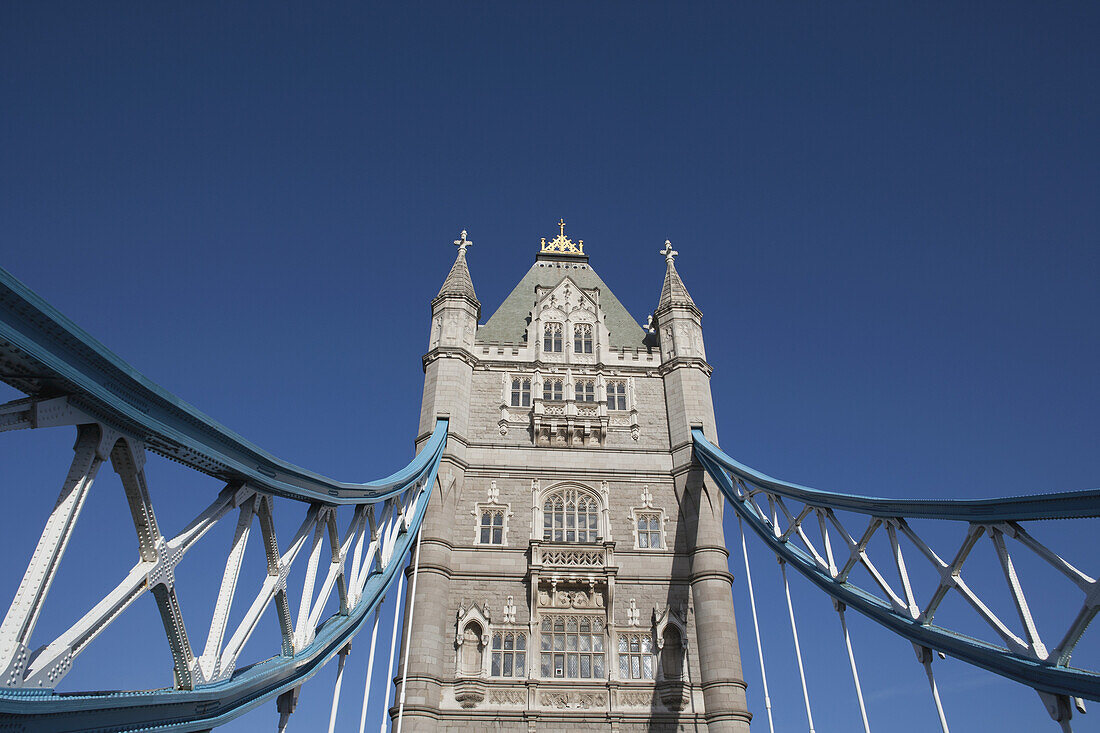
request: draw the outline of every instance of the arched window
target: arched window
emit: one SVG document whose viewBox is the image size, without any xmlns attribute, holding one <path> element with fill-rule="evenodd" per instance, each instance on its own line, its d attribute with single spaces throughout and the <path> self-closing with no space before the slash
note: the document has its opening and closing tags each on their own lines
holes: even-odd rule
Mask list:
<svg viewBox="0 0 1100 733">
<path fill-rule="evenodd" d="M 517 377 L 512 379 L 511 388 L 511 399 L 510 404 L 514 407 L 529 407 L 531 403 L 531 379 L 524 377 Z"/>
<path fill-rule="evenodd" d="M 575 488 L 567 488 L 553 492 L 545 497 L 543 503 L 543 541 L 562 542 L 595 542 L 600 540 L 599 522 L 600 504 L 595 495 Z"/>
<path fill-rule="evenodd" d="M 526 650 L 526 634 L 519 632 L 498 632 L 493 635 L 492 648 L 491 675 L 495 677 L 525 677 Z"/>
<path fill-rule="evenodd" d="M 576 400 L 580 402 L 596 402 L 596 393 L 595 382 L 592 380 L 578 380 L 576 383 Z"/>
<path fill-rule="evenodd" d="M 592 325 L 588 324 L 578 324 L 574 326 L 574 353 L 582 354 L 589 354 L 593 353 Z"/>
<path fill-rule="evenodd" d="M 540 630 L 541 638 L 541 675 L 546 678 L 603 679 L 605 675 L 604 658 L 604 629 L 602 620 L 594 616 L 573 616 L 552 615 L 543 617 Z"/>
<path fill-rule="evenodd" d="M 607 383 L 607 405 L 609 410 L 626 410 L 626 384 L 621 381 L 612 381 Z"/>
<path fill-rule="evenodd" d="M 546 323 L 544 329 L 544 343 L 543 350 L 546 352 L 555 352 L 559 353 L 563 351 L 563 331 L 561 323 Z"/>
<path fill-rule="evenodd" d="M 618 640 L 619 666 L 619 675 L 621 679 L 654 679 L 654 671 L 653 636 L 648 632 L 640 633 L 620 633 Z"/>
<path fill-rule="evenodd" d="M 662 546 L 661 535 L 661 518 L 659 513 L 641 513 L 637 515 L 637 547 L 644 549 L 660 549 Z"/>
<path fill-rule="evenodd" d="M 503 544 L 504 509 L 486 509 L 481 512 L 480 529 L 480 544 L 492 544 L 499 545 Z"/>
<path fill-rule="evenodd" d="M 559 401 L 563 400 L 563 380 L 559 378 L 550 378 L 548 377 L 543 379 L 543 399 L 547 401 Z"/>
</svg>

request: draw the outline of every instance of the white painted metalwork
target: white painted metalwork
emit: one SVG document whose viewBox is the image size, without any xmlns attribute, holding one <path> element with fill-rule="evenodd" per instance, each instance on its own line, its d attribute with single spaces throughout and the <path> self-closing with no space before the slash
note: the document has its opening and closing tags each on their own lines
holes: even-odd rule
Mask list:
<svg viewBox="0 0 1100 733">
<path fill-rule="evenodd" d="M 389 648 L 389 659 L 386 680 L 392 679 L 397 642 L 398 624 L 400 611 L 404 576 L 403 571 L 399 576 L 397 592 L 394 603 L 394 611 L 391 640 Z M 385 696 L 381 716 L 380 733 L 386 733 L 386 718 L 388 714 L 391 686 L 387 683 Z"/>
<path fill-rule="evenodd" d="M 950 733 L 946 719 L 945 714 L 937 685 L 932 668 L 933 651 L 926 647 L 919 647 L 914 645 L 919 660 L 925 669 L 936 708 L 939 722 L 943 733 Z"/>
<path fill-rule="evenodd" d="M 849 660 L 856 693 L 861 715 L 862 722 L 865 733 L 870 733 L 870 729 L 863 696 L 845 615 L 846 608 L 844 604 L 838 601 L 834 601 L 834 606 L 838 612 L 847 653 Z"/>
<path fill-rule="evenodd" d="M 1100 700 L 1100 672 L 1070 666 L 1071 653 L 1100 609 L 1100 585 L 1095 577 L 1084 573 L 1023 527 L 1029 521 L 1100 517 L 1100 490 L 989 500 L 890 500 L 834 493 L 783 482 L 738 463 L 706 440 L 701 431 L 693 432 L 695 454 L 743 520 L 776 553 L 836 601 L 851 607 L 916 645 L 986 669 L 1036 689 L 1052 717 L 1065 728 L 1074 711 L 1084 712 L 1082 697 Z M 1043 637 L 1040 628 L 1050 631 L 1051 621 L 1041 628 L 1033 619 L 1031 603 L 1017 574 L 1016 555 L 1025 549 L 1044 568 L 1068 579 L 1078 592 L 1079 610 L 1053 637 Z M 943 624 L 939 615 L 945 597 L 956 592 L 991 632 L 979 639 L 969 628 Z M 963 578 L 974 550 L 987 536 L 1002 571 L 983 578 L 981 594 Z M 931 546 L 943 542 L 944 528 L 961 527 L 961 541 L 942 556 Z M 1001 615 L 997 585 L 1001 580 L 1011 599 L 1015 619 Z M 820 537 L 810 537 L 808 518 L 816 517 Z M 834 533 L 843 543 L 835 556 L 831 538 Z M 852 574 L 859 569 L 866 572 L 869 584 Z M 939 692 L 930 676 L 939 710 Z M 858 680 L 852 654 L 853 680 Z"/>
<path fill-rule="evenodd" d="M 760 668 L 765 707 L 768 719 L 770 733 L 775 733 L 771 701 L 768 686 L 758 618 L 751 573 L 743 527 L 740 517 L 737 517 L 741 536 L 742 550 L 745 566 L 747 587 L 749 595 Z"/>
<path fill-rule="evenodd" d="M 370 646 L 368 654 L 368 663 L 364 688 L 359 729 L 359 733 L 365 733 L 368 708 L 373 669 L 375 657 L 375 652 L 381 604 L 374 612 L 374 619 L 372 627 Z"/>
<path fill-rule="evenodd" d="M 793 605 L 786 573 L 786 561 L 779 559 L 781 571 L 788 608 L 797 660 L 809 729 L 809 733 L 815 733 L 806 680 L 793 609 Z"/>
<path fill-rule="evenodd" d="M 328 727 L 328 733 L 334 733 L 338 711 L 344 670 L 347 656 L 350 653 L 351 643 L 342 648 L 339 654 L 338 664 Z"/>
<path fill-rule="evenodd" d="M 408 615 L 405 622 L 407 628 L 411 628 L 416 598 L 416 588 L 418 576 L 422 532 L 418 532 L 417 536 L 413 564 L 413 571 L 409 594 L 408 609 Z M 396 733 L 401 733 L 402 728 L 403 716 L 407 687 L 407 678 L 411 638 L 411 634 L 406 634 L 403 655 L 403 667 L 401 681 L 401 692 L 397 720 Z"/>
</svg>

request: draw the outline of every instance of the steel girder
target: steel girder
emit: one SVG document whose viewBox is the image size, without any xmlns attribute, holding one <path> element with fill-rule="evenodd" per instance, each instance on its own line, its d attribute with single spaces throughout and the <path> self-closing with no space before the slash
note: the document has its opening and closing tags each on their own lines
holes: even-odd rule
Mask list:
<svg viewBox="0 0 1100 733">
<path fill-rule="evenodd" d="M 0 431 L 66 425 L 78 426 L 73 465 L 0 631 L 0 727 L 36 731 L 207 730 L 304 683 L 347 644 L 378 605 L 410 553 L 437 478 L 439 462 L 447 441 L 448 421 L 440 417 L 414 461 L 391 476 L 362 484 L 336 481 L 275 458 L 151 382 L 5 272 L 0 269 L 0 378 L 29 396 L 0 407 Z M 139 562 L 115 588 L 51 643 L 31 651 L 30 638 L 88 491 L 104 461 L 110 461 L 121 478 L 139 542 Z M 52 689 L 70 668 L 75 657 L 145 591 L 155 596 L 167 634 L 177 681 L 174 689 L 58 694 Z M 194 655 L 175 596 L 174 569 L 188 550 L 233 509 L 240 512 L 204 650 Z M 146 448 L 225 481 L 226 486 L 211 505 L 174 538 L 161 536 L 143 475 Z M 259 525 L 269 572 L 242 621 L 231 634 L 227 624 L 248 535 L 254 522 Z M 266 608 L 274 603 L 283 637 L 279 653 L 264 661 L 237 669 L 237 658 Z M 290 544 L 281 553 L 272 516 L 275 496 L 300 502 L 306 516 Z M 292 621 L 286 580 L 298 556 L 308 558 L 296 626 Z M 337 507 L 352 506 L 351 521 L 340 531 Z M 322 619 L 331 599 L 338 600 L 338 612 Z M 332 561 L 321 567 L 326 544 Z"/>
<path fill-rule="evenodd" d="M 708 441 L 699 428 L 692 431 L 695 456 L 741 518 L 782 562 L 789 563 L 831 598 L 853 608 L 920 648 L 930 648 L 1051 695 L 1100 700 L 1100 673 L 1069 666 L 1070 654 L 1100 607 L 1100 585 L 1026 532 L 1020 522 L 1041 519 L 1100 517 L 1100 489 L 988 500 L 897 500 L 838 494 L 780 481 L 741 464 Z M 1039 636 L 1026 597 L 1018 581 L 1007 542 L 1013 539 L 1077 585 L 1083 595 L 1081 608 L 1055 647 L 1050 650 Z M 1023 629 L 1019 636 L 1003 622 L 964 581 L 960 573 L 968 556 L 983 534 L 991 538 Z M 1005 643 L 1002 647 L 933 623 L 936 610 L 950 590 L 958 592 Z M 969 528 L 961 547 L 947 562 L 938 556 L 906 520 L 916 518 L 968 522 Z M 925 604 L 918 603 L 903 556 L 900 538 L 906 538 L 931 564 L 941 580 Z M 881 527 L 889 536 L 892 554 L 883 565 L 896 570 L 901 592 L 895 590 L 868 555 L 868 542 Z M 848 576 L 857 564 L 866 569 L 878 587 L 878 592 L 852 584 Z M 849 533 L 837 511 L 865 516 L 869 524 L 857 533 Z M 834 556 L 829 534 L 844 540 L 844 553 Z M 803 524 L 812 517 L 821 532 L 812 540 Z M 800 502 L 802 507 L 787 507 L 790 502 Z"/>
</svg>

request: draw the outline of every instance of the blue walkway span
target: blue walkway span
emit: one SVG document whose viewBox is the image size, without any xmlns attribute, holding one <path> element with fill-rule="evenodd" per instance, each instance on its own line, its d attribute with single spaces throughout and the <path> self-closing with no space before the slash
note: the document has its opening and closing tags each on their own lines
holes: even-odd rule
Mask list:
<svg viewBox="0 0 1100 733">
<path fill-rule="evenodd" d="M 380 505 L 403 495 L 408 499 L 399 516 L 391 513 L 393 533 L 385 549 L 379 543 L 378 558 L 387 553 L 388 562 L 371 567 L 356 605 L 323 621 L 304 648 L 236 670 L 229 678 L 189 690 L 170 689 L 60 694 L 48 689 L 0 688 L 0 728 L 33 731 L 199 731 L 219 725 L 305 682 L 350 641 L 377 608 L 409 554 L 424 517 L 448 435 L 448 420 L 441 418 L 413 461 L 389 477 L 361 483 L 337 481 L 274 457 L 143 376 L 7 272 L 0 269 L 0 379 L 28 396 L 2 407 L 7 421 L 27 421 L 36 428 L 36 404 L 66 407 L 143 444 L 151 450 L 226 482 L 229 487 L 247 486 L 255 491 L 315 505 Z"/>
</svg>

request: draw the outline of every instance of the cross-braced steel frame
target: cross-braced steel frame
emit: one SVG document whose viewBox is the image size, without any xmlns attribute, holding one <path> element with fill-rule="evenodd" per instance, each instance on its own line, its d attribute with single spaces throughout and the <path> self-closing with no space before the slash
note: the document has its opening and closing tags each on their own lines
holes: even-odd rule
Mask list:
<svg viewBox="0 0 1100 733">
<path fill-rule="evenodd" d="M 410 554 L 435 483 L 439 463 L 447 438 L 447 420 L 441 417 L 410 465 L 385 479 L 363 484 L 338 482 L 304 470 L 269 455 L 144 378 L 9 275 L 0 270 L 0 377 L 29 396 L 0 406 L 0 431 L 76 425 L 77 435 L 71 467 L 0 629 L 0 727 L 7 723 L 38 731 L 208 730 L 266 701 L 297 689 L 335 655 L 345 653 L 350 640 L 380 604 L 384 594 Z M 91 487 L 102 464 L 109 461 L 120 477 L 136 533 L 139 560 L 118 584 L 60 635 L 36 646 L 32 635 Z M 154 598 L 165 630 L 174 679 L 173 688 L 59 695 L 54 690 L 79 655 L 134 602 L 147 593 Z M 174 571 L 188 553 L 218 522 L 232 516 L 237 518 L 203 648 L 193 647 L 177 594 Z M 213 502 L 172 538 L 162 536 L 148 489 L 144 467 L 148 452 L 159 453 L 225 482 Z M 239 623 L 229 625 L 249 535 L 259 530 L 267 572 Z M 273 605 L 281 638 L 269 645 L 271 657 L 243 667 L 238 662 L 262 615 Z M 300 507 L 304 517 L 289 542 L 280 542 L 273 517 L 276 503 Z M 306 565 L 301 589 L 288 587 L 288 577 L 296 562 Z"/>
<path fill-rule="evenodd" d="M 850 606 L 913 644 L 929 673 L 932 649 L 1036 689 L 1053 718 L 1067 726 L 1074 710 L 1084 711 L 1083 699 L 1100 700 L 1100 673 L 1071 666 L 1071 654 L 1100 608 L 1100 584 L 1028 532 L 1024 525 L 1039 520 L 1068 520 L 1100 516 L 1100 489 L 987 500 L 893 500 L 827 492 L 778 480 L 741 464 L 708 441 L 700 428 L 693 431 L 695 456 L 742 519 L 782 562 L 793 567 L 838 603 L 838 611 Z M 1061 574 L 1080 591 L 1080 605 L 1069 624 L 1050 646 L 1041 636 L 1013 560 L 1013 552 L 1033 552 L 1051 572 Z M 963 578 L 964 566 L 982 537 L 991 542 L 1020 623 L 1015 630 Z M 1002 642 L 991 643 L 935 622 L 937 611 L 950 592 L 958 593 Z M 912 523 L 916 520 L 965 523 L 966 530 L 960 545 L 938 554 Z M 927 562 L 938 580 L 926 596 L 919 596 L 903 550 L 907 546 Z M 890 547 L 885 556 L 872 557 L 872 538 L 885 533 Z M 874 586 L 858 585 L 851 574 L 859 566 L 871 577 Z"/>
</svg>

